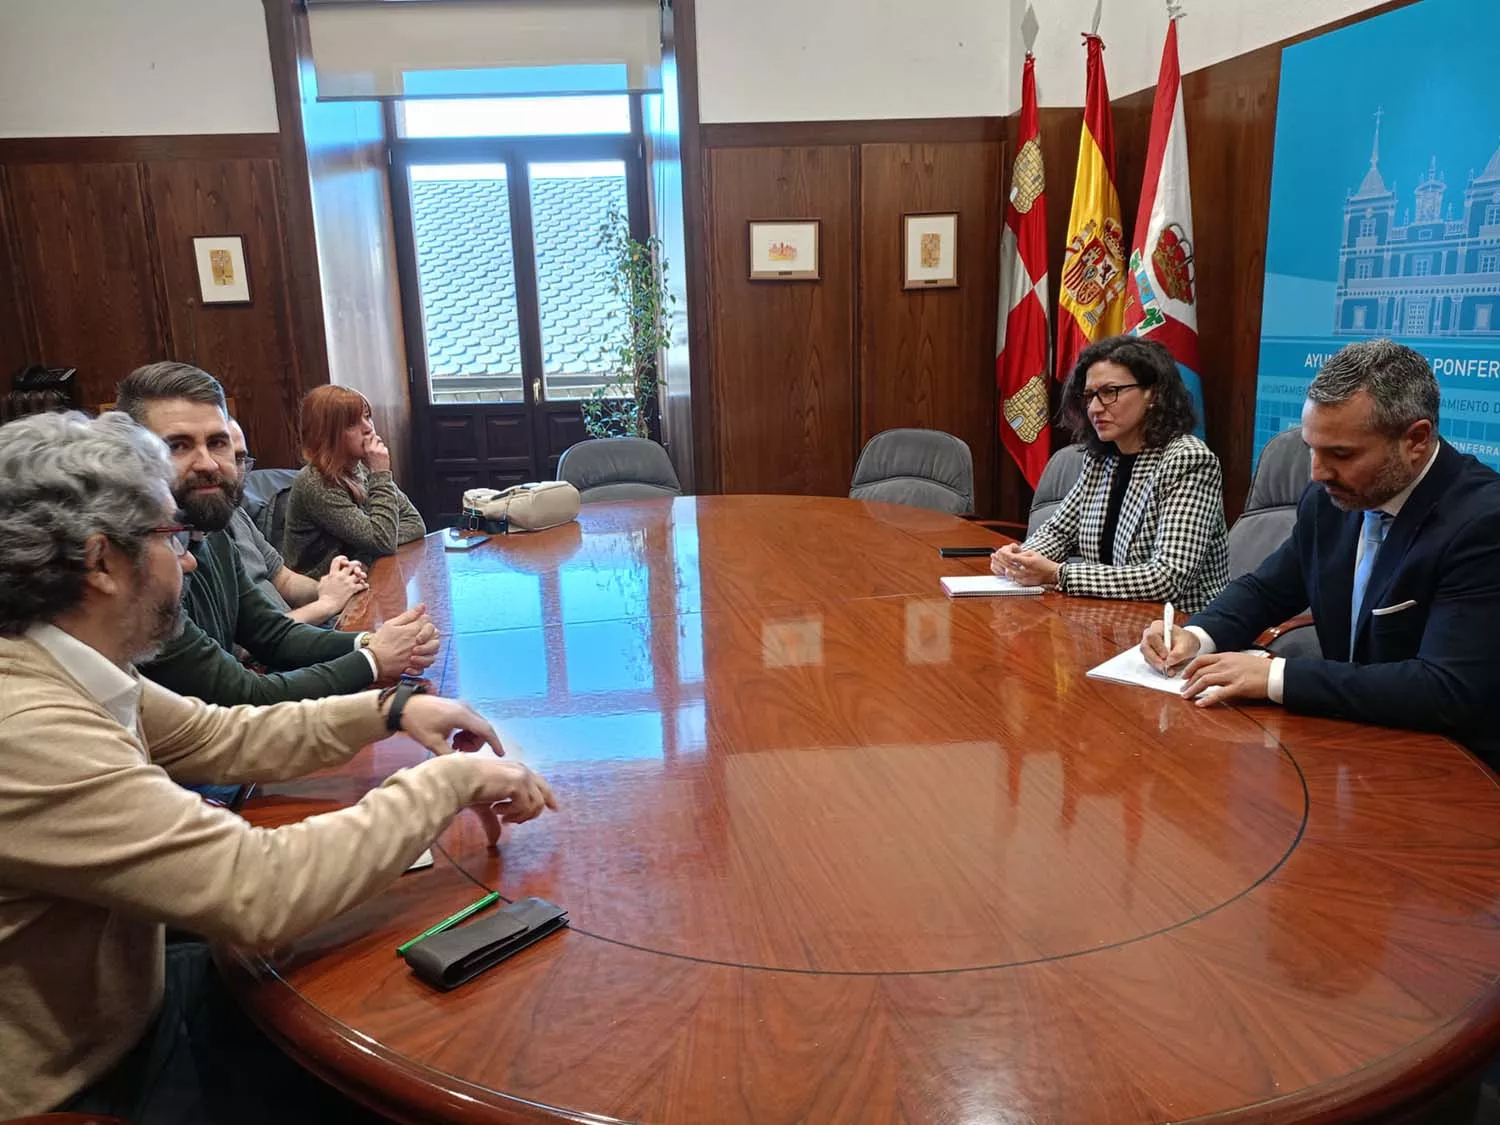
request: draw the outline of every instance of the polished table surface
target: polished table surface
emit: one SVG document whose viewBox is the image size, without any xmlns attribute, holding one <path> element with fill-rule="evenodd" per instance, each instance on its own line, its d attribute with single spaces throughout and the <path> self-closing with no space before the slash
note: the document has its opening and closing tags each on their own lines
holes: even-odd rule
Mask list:
<svg viewBox="0 0 1500 1125">
<path fill-rule="evenodd" d="M 550 778 L 562 810 L 515 829 L 490 853 L 476 818 L 462 814 L 441 837 L 436 862 L 285 951 L 228 959 L 231 983 L 252 1015 L 310 1067 L 391 1116 L 410 1121 L 870 1122 L 1101 1125 L 1173 1121 L 1329 1121 L 1402 1110 L 1479 1064 L 1500 1039 L 1500 794 L 1493 774 L 1441 738 L 1293 716 L 1268 705 L 1201 710 L 1168 695 L 1086 679 L 1085 670 L 1137 641 L 1154 607 L 1059 597 L 946 600 L 939 576 L 984 571 L 985 559 L 940 560 L 937 545 L 1001 543 L 985 529 L 936 513 L 831 498 L 709 497 L 585 506 L 578 524 L 449 553 L 434 536 L 381 563 L 356 615 L 368 624 L 422 600 L 446 632 L 431 678 L 490 717 L 512 750 Z M 569 909 L 572 926 L 449 994 L 417 982 L 393 947 L 493 888 L 509 899 L 538 894 Z M 346 805 L 423 752 L 398 737 L 366 750 L 342 769 L 264 788 L 245 811 L 256 824 L 277 825 Z"/>
</svg>

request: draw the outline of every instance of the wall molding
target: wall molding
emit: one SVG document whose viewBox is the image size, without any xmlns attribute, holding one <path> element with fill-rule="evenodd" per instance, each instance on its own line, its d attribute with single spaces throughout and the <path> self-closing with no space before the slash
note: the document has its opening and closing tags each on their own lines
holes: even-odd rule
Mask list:
<svg viewBox="0 0 1500 1125">
<path fill-rule="evenodd" d="M 826 121 L 707 123 L 700 126 L 703 146 L 709 148 L 754 147 L 804 147 L 828 145 L 856 145 L 879 143 L 954 143 L 1005 140 L 1007 118 L 998 116 L 974 117 L 887 119 Z"/>
<path fill-rule="evenodd" d="M 277 159 L 280 154 L 280 136 L 275 133 L 236 133 L 232 134 L 181 134 L 118 136 L 79 136 L 0 138 L 0 164 L 95 163 L 134 163 L 167 160 Z"/>
</svg>

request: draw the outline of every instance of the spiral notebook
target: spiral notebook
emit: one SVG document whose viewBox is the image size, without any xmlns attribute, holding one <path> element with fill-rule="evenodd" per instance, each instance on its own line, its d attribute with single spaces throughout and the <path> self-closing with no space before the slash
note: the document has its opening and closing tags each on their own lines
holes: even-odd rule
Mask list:
<svg viewBox="0 0 1500 1125">
<path fill-rule="evenodd" d="M 962 576 L 942 577 L 941 584 L 944 591 L 950 598 L 967 597 L 1040 595 L 1045 589 L 1041 586 L 1024 586 L 1004 577 L 993 575 L 970 575 Z"/>
</svg>

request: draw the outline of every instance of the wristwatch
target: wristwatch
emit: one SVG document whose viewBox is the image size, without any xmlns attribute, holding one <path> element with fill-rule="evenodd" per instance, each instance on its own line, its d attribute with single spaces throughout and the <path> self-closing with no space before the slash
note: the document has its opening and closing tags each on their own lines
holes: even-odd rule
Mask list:
<svg viewBox="0 0 1500 1125">
<path fill-rule="evenodd" d="M 397 733 L 401 728 L 401 720 L 404 709 L 409 699 L 415 694 L 428 694 L 431 690 L 426 682 L 412 679 L 403 679 L 400 683 L 381 692 L 377 704 L 390 700 L 385 716 L 386 728 L 389 733 Z"/>
<path fill-rule="evenodd" d="M 366 650 L 371 647 L 373 636 L 373 632 L 365 631 L 358 634 L 356 640 L 356 649 Z"/>
</svg>

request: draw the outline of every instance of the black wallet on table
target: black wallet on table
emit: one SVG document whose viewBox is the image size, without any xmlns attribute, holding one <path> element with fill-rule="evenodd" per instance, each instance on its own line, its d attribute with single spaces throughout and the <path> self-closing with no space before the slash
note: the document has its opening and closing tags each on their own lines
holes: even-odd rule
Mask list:
<svg viewBox="0 0 1500 1125">
<path fill-rule="evenodd" d="M 516 902 L 477 921 L 445 931 L 416 943 L 403 954 L 405 960 L 419 978 L 440 989 L 448 990 L 464 983 L 510 956 L 567 925 L 569 920 L 564 909 L 539 898 L 531 897 Z"/>
</svg>

